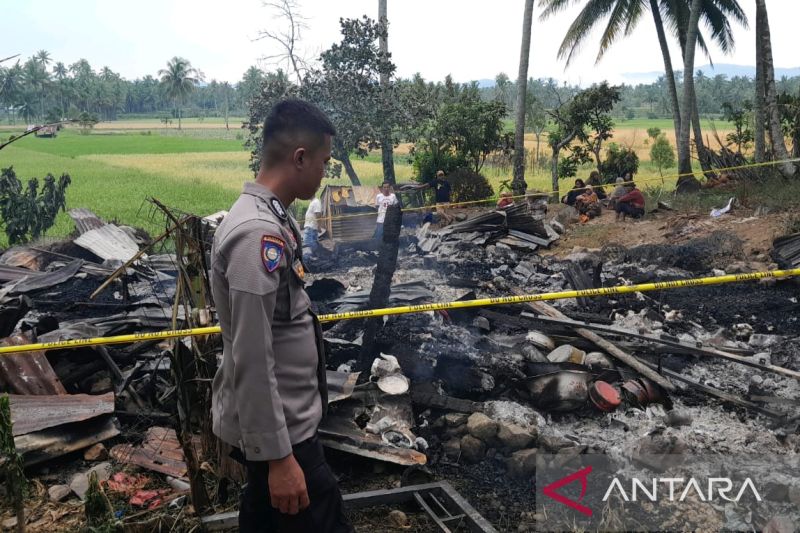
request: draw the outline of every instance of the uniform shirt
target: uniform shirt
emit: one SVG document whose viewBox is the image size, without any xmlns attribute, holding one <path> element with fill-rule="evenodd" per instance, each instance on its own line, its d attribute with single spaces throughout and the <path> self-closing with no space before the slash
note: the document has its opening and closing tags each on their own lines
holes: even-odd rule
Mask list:
<svg viewBox="0 0 800 533">
<path fill-rule="evenodd" d="M 321 202 L 319 198 L 314 198 L 310 203 L 307 210 L 305 214 L 304 229 L 309 229 L 319 230 L 318 221 L 318 215 L 322 215 L 322 206 Z"/>
<path fill-rule="evenodd" d="M 324 351 L 320 345 L 321 333 L 302 282 L 301 243 L 297 226 L 271 191 L 257 183 L 247 183 L 242 193 L 216 231 L 212 248 L 211 275 L 212 292 L 222 332 L 223 346 L 222 362 L 213 381 L 212 416 L 214 433 L 224 441 L 239 448 L 249 461 L 266 461 L 287 457 L 292 451 L 292 446 L 314 436 L 326 405 Z"/>
<path fill-rule="evenodd" d="M 393 192 L 388 195 L 384 195 L 383 193 L 378 193 L 376 197 L 376 205 L 378 206 L 378 210 L 377 223 L 381 224 L 384 222 L 386 214 L 388 207 L 394 205 L 398 203 L 396 196 Z"/>
</svg>

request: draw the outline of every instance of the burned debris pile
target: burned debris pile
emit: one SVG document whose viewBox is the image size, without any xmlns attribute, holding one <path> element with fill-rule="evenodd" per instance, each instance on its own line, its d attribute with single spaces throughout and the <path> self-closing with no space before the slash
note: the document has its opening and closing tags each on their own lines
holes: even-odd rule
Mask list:
<svg viewBox="0 0 800 533">
<path fill-rule="evenodd" d="M 797 407 L 800 390 L 796 286 L 791 281 L 761 283 L 521 304 L 396 315 L 378 319 L 374 328 L 360 318 L 324 323 L 330 408 L 319 432 L 357 525 L 382 529 L 388 520 L 423 531 L 440 531 L 439 523 L 482 531 L 524 531 L 537 529 L 544 517 L 537 514 L 532 480 L 541 457 L 555 455 L 563 465 L 589 453 L 640 454 L 656 448 L 684 452 L 800 454 Z M 241 469 L 210 433 L 210 383 L 222 352 L 217 335 L 163 341 L 136 334 L 216 324 L 207 278 L 209 244 L 219 217 L 178 216 L 161 205 L 175 249 L 156 255 L 145 234 L 104 222 L 85 210 L 73 212 L 78 236 L 69 242 L 13 248 L 0 256 L 0 330 L 4 346 L 131 334 L 129 343 L 0 356 L 0 392 L 10 393 L 15 447 L 43 491 L 25 520 L 43 527 L 83 524 L 83 504 L 95 477 L 123 523 L 151 530 L 193 519 L 212 531 L 236 524 L 236 484 L 243 481 Z M 747 271 L 753 268 L 735 238 L 722 233 L 676 245 L 576 249 L 563 260 L 537 253 L 556 242 L 561 228 L 533 204 L 486 213 L 437 230 L 428 225 L 404 234 L 386 305 L 396 306 L 600 287 Z M 309 295 L 318 314 L 366 310 L 375 273 L 363 263 L 375 246 L 363 252 L 318 263 L 306 278 Z M 794 239 L 776 240 L 774 258 L 792 263 Z M 729 526 L 742 518 L 726 508 L 719 514 Z M 75 510 L 57 515 L 46 511 L 52 504 Z M 772 517 L 753 517 L 756 529 Z M 789 488 L 779 505 L 792 505 Z"/>
</svg>

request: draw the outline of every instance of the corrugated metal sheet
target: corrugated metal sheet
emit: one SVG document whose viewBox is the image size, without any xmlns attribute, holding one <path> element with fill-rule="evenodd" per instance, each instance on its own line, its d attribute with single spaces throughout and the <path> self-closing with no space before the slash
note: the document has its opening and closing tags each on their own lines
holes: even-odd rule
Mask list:
<svg viewBox="0 0 800 533">
<path fill-rule="evenodd" d="M 3 253 L 0 257 L 0 264 L 9 267 L 19 267 L 33 271 L 37 271 L 41 270 L 44 264 L 45 254 L 37 250 L 34 250 L 28 247 L 21 246 L 12 248 Z"/>
<path fill-rule="evenodd" d="M 50 428 L 40 431 L 14 437 L 15 448 L 22 456 L 26 466 L 37 464 L 68 453 L 86 448 L 98 442 L 104 441 L 119 435 L 120 431 L 116 419 L 110 415 L 102 415 L 102 416 L 81 422 Z"/>
<path fill-rule="evenodd" d="M 65 282 L 73 278 L 81 269 L 85 262 L 79 258 L 61 268 L 48 273 L 31 272 L 31 275 L 15 283 L 14 287 L 10 291 L 11 294 L 22 294 L 55 286 Z"/>
<path fill-rule="evenodd" d="M 135 447 L 129 444 L 122 444 L 112 447 L 111 455 L 117 462 L 132 464 L 160 473 L 179 478 L 183 477 L 187 474 L 187 469 L 182 448 L 173 429 L 158 427 L 150 427 L 144 441 L 140 447 Z"/>
<path fill-rule="evenodd" d="M 74 242 L 77 245 L 88 250 L 104 260 L 111 259 L 126 262 L 139 252 L 139 248 L 136 242 L 122 229 L 112 224 L 107 224 L 99 228 L 93 229 L 79 236 Z"/>
<path fill-rule="evenodd" d="M 68 394 L 42 351 L 17 354 L 10 354 L 0 357 L 0 391 L 21 395 L 63 395 Z M 23 332 L 1 340 L 0 346 L 6 346 L 28 344 L 32 342 L 31 338 Z"/>
<path fill-rule="evenodd" d="M 13 425 L 13 435 L 18 436 L 65 424 L 87 420 L 105 414 L 114 413 L 114 396 L 113 391 L 102 395 L 91 395 L 83 394 L 46 396 L 42 395 L 10 395 L 11 416 Z"/>
<path fill-rule="evenodd" d="M 74 221 L 79 234 L 83 235 L 85 233 L 94 229 L 98 229 L 104 226 L 105 224 L 98 216 L 89 210 L 84 208 L 75 208 L 68 211 L 70 217 Z"/>
</svg>

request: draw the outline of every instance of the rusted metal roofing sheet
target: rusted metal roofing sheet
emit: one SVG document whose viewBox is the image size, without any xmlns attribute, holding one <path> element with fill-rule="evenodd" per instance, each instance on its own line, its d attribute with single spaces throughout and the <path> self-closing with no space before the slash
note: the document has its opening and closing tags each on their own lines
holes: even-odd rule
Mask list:
<svg viewBox="0 0 800 533">
<path fill-rule="evenodd" d="M 119 462 L 133 464 L 157 472 L 178 478 L 185 477 L 187 473 L 187 469 L 182 448 L 173 429 L 158 427 L 150 427 L 147 432 L 145 439 L 141 446 L 135 447 L 129 444 L 122 444 L 115 446 L 111 449 L 111 456 Z"/>
<path fill-rule="evenodd" d="M 22 456 L 26 467 L 35 464 L 78 450 L 86 448 L 98 442 L 104 441 L 119 435 L 120 431 L 116 419 L 111 415 L 104 415 L 86 421 L 58 426 L 27 434 L 14 437 L 15 448 Z"/>
<path fill-rule="evenodd" d="M 11 416 L 13 425 L 13 435 L 18 436 L 65 424 L 87 420 L 105 414 L 114 413 L 114 393 L 110 392 L 102 395 L 75 394 L 71 395 L 29 395 L 25 396 L 17 395 L 10 395 Z"/>
<path fill-rule="evenodd" d="M 74 242 L 77 245 L 88 250 L 104 260 L 112 259 L 122 261 L 127 261 L 139 252 L 139 248 L 136 242 L 124 230 L 113 224 L 107 224 L 101 227 L 93 229 L 79 236 Z"/>
<path fill-rule="evenodd" d="M 0 264 L 9 267 L 18 267 L 32 271 L 37 271 L 41 270 L 45 261 L 45 254 L 43 252 L 24 246 L 20 246 L 9 249 L 0 256 Z"/>
<path fill-rule="evenodd" d="M 79 234 L 83 235 L 85 233 L 94 229 L 98 229 L 104 226 L 105 224 L 98 216 L 88 209 L 82 208 L 76 208 L 69 210 L 68 214 L 73 221 L 74 221 Z"/>
<path fill-rule="evenodd" d="M 0 357 L 0 392 L 7 392 L 11 394 L 26 395 L 67 395 L 66 391 L 42 350 L 34 352 L 4 355 Z M 29 344 L 33 341 L 27 334 L 22 333 L 0 340 L 0 346 L 7 346 Z"/>
</svg>

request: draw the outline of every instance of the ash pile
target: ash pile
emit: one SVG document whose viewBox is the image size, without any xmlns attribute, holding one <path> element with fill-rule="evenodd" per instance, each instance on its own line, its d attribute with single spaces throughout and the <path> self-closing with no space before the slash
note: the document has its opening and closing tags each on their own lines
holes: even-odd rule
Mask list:
<svg viewBox="0 0 800 533">
<path fill-rule="evenodd" d="M 635 456 L 650 453 L 774 454 L 797 458 L 799 453 L 800 359 L 796 348 L 800 327 L 797 321 L 798 289 L 794 280 L 759 282 L 594 298 L 410 314 L 383 318 L 374 342 L 365 339 L 366 320 L 348 320 L 325 325 L 331 367 L 343 372 L 362 369 L 350 406 L 333 407 L 329 421 L 348 421 L 351 440 L 357 426 L 374 441 L 397 448 L 410 458 L 424 452 L 427 476 L 449 480 L 494 526 L 511 531 L 534 530 L 544 517 L 536 514 L 532 483 L 538 455 L 557 454 L 566 465 L 573 458 L 592 453 Z M 674 245 L 645 246 L 629 249 L 613 246 L 595 250 L 575 249 L 564 261 L 537 255 L 533 250 L 502 245 L 495 235 L 485 241 L 477 232 L 447 230 L 433 233 L 424 229 L 400 257 L 394 277 L 391 305 L 451 301 L 672 280 L 774 269 L 766 252 L 747 257 L 735 236 L 720 233 Z M 336 285 L 336 291 L 312 294 L 321 313 L 344 310 L 348 294 L 362 294 L 361 310 L 367 307 L 365 295 L 372 278 L 372 268 L 344 266 L 314 274 L 311 288 Z M 778 478 L 779 494 L 764 515 L 745 517 L 729 507 L 719 510 L 720 524 L 733 528 L 747 522 L 764 528 L 775 516 L 797 505 L 797 487 Z M 396 362 L 402 377 L 403 416 L 391 414 L 398 399 L 379 387 L 380 375 L 365 370 L 382 359 Z M 396 478 L 389 472 L 375 483 Z"/>
</svg>

